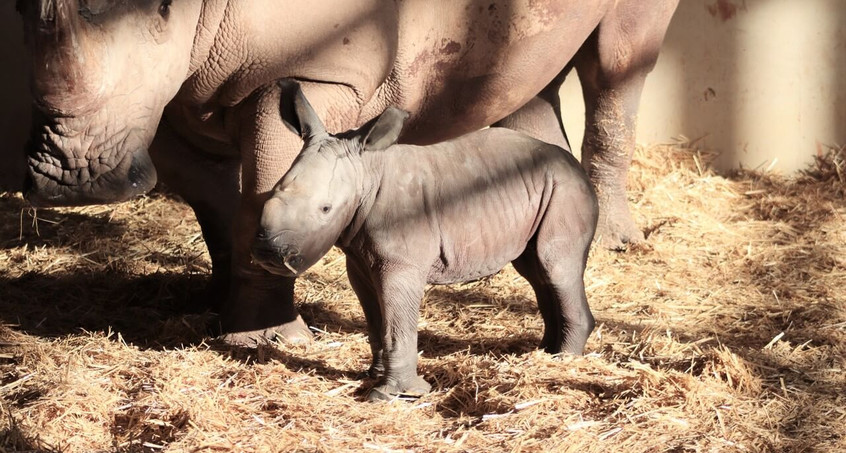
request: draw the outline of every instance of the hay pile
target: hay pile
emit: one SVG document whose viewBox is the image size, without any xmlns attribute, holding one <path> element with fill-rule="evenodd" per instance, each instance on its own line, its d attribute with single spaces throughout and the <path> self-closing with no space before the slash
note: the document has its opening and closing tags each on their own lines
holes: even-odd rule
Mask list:
<svg viewBox="0 0 846 453">
<path fill-rule="evenodd" d="M 213 316 L 195 310 L 188 296 L 201 291 L 210 267 L 197 226 L 185 206 L 160 194 L 117 206 L 31 211 L 17 195 L 0 195 L 0 447 L 0 451 L 122 452 L 309 451 L 526 451 L 631 452 L 656 451 L 845 451 L 846 445 L 846 209 L 842 154 L 832 150 L 813 170 L 796 179 L 747 172 L 725 179 L 707 170 L 708 155 L 676 145 L 638 149 L 631 178 L 636 220 L 648 230 L 648 243 L 621 253 L 593 250 L 586 278 L 589 300 L 598 323 L 584 357 L 551 357 L 533 349 L 541 337 L 541 324 L 529 286 L 510 268 L 488 280 L 427 291 L 420 326 L 421 371 L 434 385 L 434 393 L 418 401 L 375 405 L 361 402 L 370 381 L 361 379 L 369 360 L 363 318 L 344 274 L 343 256 L 334 251 L 297 283 L 301 312 L 318 333 L 314 344 L 234 352 L 210 341 L 205 331 Z"/>
</svg>

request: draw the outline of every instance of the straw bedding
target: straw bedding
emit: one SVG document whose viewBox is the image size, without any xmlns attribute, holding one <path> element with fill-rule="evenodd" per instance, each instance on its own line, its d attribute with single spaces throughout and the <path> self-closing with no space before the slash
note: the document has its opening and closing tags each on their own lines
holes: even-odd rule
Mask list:
<svg viewBox="0 0 846 453">
<path fill-rule="evenodd" d="M 363 316 L 344 274 L 343 256 L 334 250 L 296 284 L 300 311 L 315 329 L 316 341 L 307 345 L 269 344 L 256 351 L 232 350 L 212 340 L 207 330 L 216 320 L 198 304 L 210 267 L 199 230 L 186 205 L 159 193 L 117 206 L 32 211 L 16 194 L 0 195 L 0 451 L 94 452 L 339 451 L 569 451 L 588 452 L 729 451 L 846 451 L 846 207 L 842 149 L 819 156 L 818 163 L 796 179 L 747 171 L 723 178 L 708 169 L 709 154 L 676 144 L 638 149 L 630 179 L 635 218 L 648 234 L 647 242 L 620 253 L 594 248 L 586 276 L 588 298 L 598 322 L 583 357 L 553 357 L 534 350 L 541 337 L 541 322 L 529 286 L 510 268 L 493 277 L 469 284 L 432 288 L 426 293 L 420 324 L 421 369 L 435 392 L 419 400 L 370 405 L 361 399 L 372 382 L 362 377 L 369 361 Z"/>
</svg>

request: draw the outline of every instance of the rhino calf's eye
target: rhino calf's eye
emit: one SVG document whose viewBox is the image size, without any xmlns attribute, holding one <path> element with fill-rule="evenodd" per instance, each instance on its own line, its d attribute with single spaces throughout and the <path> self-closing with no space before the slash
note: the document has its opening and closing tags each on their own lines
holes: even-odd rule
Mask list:
<svg viewBox="0 0 846 453">
<path fill-rule="evenodd" d="M 158 13 L 164 18 L 168 18 L 170 11 L 170 7 L 172 3 L 172 0 L 163 0 L 159 7 Z"/>
<path fill-rule="evenodd" d="M 328 214 L 331 210 L 331 206 L 329 205 L 325 205 L 321 207 L 321 212 L 325 214 Z"/>
</svg>

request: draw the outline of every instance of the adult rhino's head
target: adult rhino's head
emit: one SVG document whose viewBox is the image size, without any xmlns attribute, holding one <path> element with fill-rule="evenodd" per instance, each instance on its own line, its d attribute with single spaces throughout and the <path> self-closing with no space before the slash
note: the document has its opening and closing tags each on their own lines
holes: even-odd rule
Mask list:
<svg viewBox="0 0 846 453">
<path fill-rule="evenodd" d="M 30 202 L 37 206 L 94 204 L 121 201 L 150 190 L 156 182 L 156 174 L 147 151 L 167 102 L 173 98 L 188 74 L 191 54 L 201 4 L 199 0 L 18 0 L 17 7 L 24 21 L 25 41 L 31 56 L 31 88 L 34 100 L 33 128 L 28 146 L 28 175 L 25 193 Z"/>
<path fill-rule="evenodd" d="M 304 146 L 288 171 L 276 186 L 263 208 L 259 229 L 252 247 L 253 260 L 270 272 L 288 277 L 300 275 L 327 253 L 353 221 L 365 192 L 373 188 L 376 181 L 369 180 L 372 176 L 364 166 L 361 157 L 362 152 L 380 151 L 396 143 L 408 113 L 395 108 L 389 108 L 378 117 L 357 130 L 337 135 L 329 134 L 296 83 L 283 80 L 280 84 L 282 91 L 280 109 L 283 121 L 290 129 L 302 137 Z"/>
</svg>

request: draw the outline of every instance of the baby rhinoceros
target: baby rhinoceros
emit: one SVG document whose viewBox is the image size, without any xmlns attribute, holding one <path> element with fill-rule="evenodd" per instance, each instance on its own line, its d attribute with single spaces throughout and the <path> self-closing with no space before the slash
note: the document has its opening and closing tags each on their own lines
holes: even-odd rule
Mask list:
<svg viewBox="0 0 846 453">
<path fill-rule="evenodd" d="M 583 277 L 589 248 L 595 232 L 598 210 L 596 196 L 580 164 L 567 151 L 508 129 L 489 128 L 449 141 L 428 146 L 396 145 L 407 113 L 392 107 L 358 130 L 330 136 L 296 83 L 281 82 L 283 94 L 280 107 L 284 122 L 304 139 L 304 147 L 265 205 L 252 251 L 254 261 L 272 273 L 297 277 L 336 245 L 345 253 L 349 280 L 365 312 L 373 358 L 370 374 L 382 377 L 367 397 L 371 400 L 390 399 L 398 395 L 421 395 L 432 388 L 417 372 L 417 330 L 419 307 L 426 284 L 445 284 L 473 280 L 496 273 L 509 263 L 533 286 L 545 327 L 541 347 L 551 353 L 567 352 L 581 354 L 595 323 L 585 297 Z"/>
</svg>

